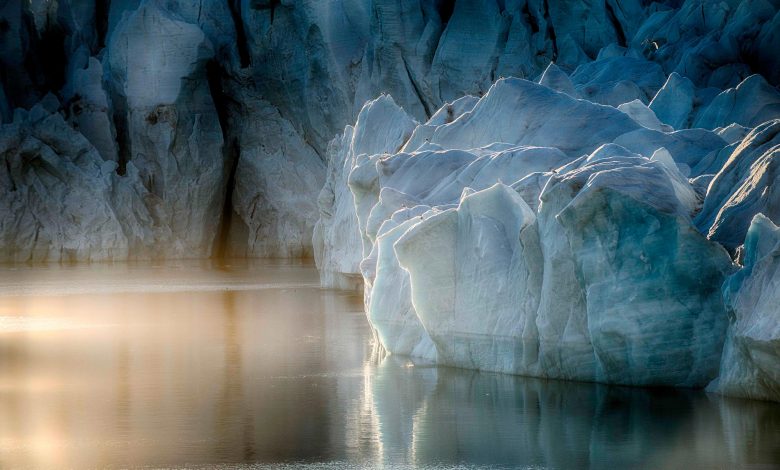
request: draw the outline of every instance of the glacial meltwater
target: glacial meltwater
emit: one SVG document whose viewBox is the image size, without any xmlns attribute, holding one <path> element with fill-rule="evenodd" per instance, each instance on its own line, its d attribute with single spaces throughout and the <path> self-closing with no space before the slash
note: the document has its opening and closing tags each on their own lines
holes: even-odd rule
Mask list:
<svg viewBox="0 0 780 470">
<path fill-rule="evenodd" d="M 359 295 L 320 289 L 315 267 L 304 263 L 242 261 L 234 263 L 189 262 L 76 266 L 0 268 L 0 468 L 296 468 L 407 468 L 695 468 L 770 467 L 780 462 L 780 405 L 767 402 L 729 399 L 695 390 L 643 389 L 536 379 L 412 364 L 408 359 L 377 353 Z"/>
</svg>

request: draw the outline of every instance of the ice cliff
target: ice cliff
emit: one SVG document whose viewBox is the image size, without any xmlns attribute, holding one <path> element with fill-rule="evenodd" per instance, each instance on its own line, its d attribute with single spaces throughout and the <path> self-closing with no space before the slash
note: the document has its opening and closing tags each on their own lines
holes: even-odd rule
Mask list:
<svg viewBox="0 0 780 470">
<path fill-rule="evenodd" d="M 71 127 L 69 148 L 52 149 L 64 159 L 76 159 L 84 139 L 104 161 L 116 162 L 112 177 L 60 175 L 56 183 L 40 178 L 37 190 L 4 169 L 4 207 L 26 198 L 25 192 L 74 191 L 84 184 L 137 195 L 136 200 L 96 197 L 107 212 L 135 214 L 135 219 L 121 220 L 122 230 L 96 230 L 89 244 L 70 228 L 58 232 L 59 218 L 82 220 L 79 210 L 43 196 L 33 219 L 32 210 L 3 212 L 3 260 L 63 260 L 227 256 L 304 256 L 313 254 L 312 236 L 318 217 L 318 194 L 332 170 L 326 170 L 334 136 L 355 120 L 365 102 L 387 93 L 416 121 L 427 122 L 444 104 L 468 95 L 481 96 L 501 77 L 539 78 L 548 87 L 597 103 L 618 106 L 640 124 L 658 130 L 665 126 L 725 127 L 733 123 L 752 128 L 777 113 L 774 85 L 778 83 L 777 7 L 763 0 L 731 3 L 700 1 L 650 3 L 639 0 L 592 2 L 532 0 L 333 0 L 321 1 L 159 0 L 5 1 L 0 6 L 0 112 L 7 144 L 24 137 L 31 121 L 23 114 L 38 105 L 50 115 L 59 115 Z M 2 157 L 28 175 L 41 173 L 35 152 L 20 156 L 12 144 Z M 347 286 L 349 276 L 334 276 Z M 455 106 L 464 109 L 472 104 L 467 100 Z M 35 237 L 35 233 L 58 233 L 54 236 Z M 719 105 L 703 113 L 713 99 Z M 356 273 L 345 268 L 325 272 Z M 764 75 L 744 82 L 754 72 Z"/>
<path fill-rule="evenodd" d="M 779 400 L 777 276 L 772 268 L 780 206 L 777 170 L 780 121 L 780 9 L 770 1 L 518 0 L 94 0 L 0 2 L 0 262 L 77 261 L 224 256 L 315 256 L 325 287 L 364 288 L 367 316 L 386 350 L 444 364 L 538 376 L 639 385 L 708 386 L 718 392 Z"/>
</svg>

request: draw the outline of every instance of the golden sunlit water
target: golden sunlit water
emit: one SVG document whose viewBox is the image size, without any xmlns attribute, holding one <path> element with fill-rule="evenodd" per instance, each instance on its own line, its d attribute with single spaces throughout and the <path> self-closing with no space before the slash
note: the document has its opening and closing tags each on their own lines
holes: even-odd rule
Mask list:
<svg viewBox="0 0 780 470">
<path fill-rule="evenodd" d="M 753 464 L 765 469 L 780 461 L 780 406 L 772 403 L 729 399 L 689 390 L 653 390 L 551 381 L 415 365 L 402 358 L 380 356 L 373 346 L 360 296 L 319 289 L 316 269 L 310 264 L 261 261 L 231 263 L 200 262 L 0 268 L 0 468 L 173 468 L 294 467 L 331 468 L 396 467 L 459 468 L 485 467 L 572 468 L 671 468 L 732 467 Z"/>
</svg>

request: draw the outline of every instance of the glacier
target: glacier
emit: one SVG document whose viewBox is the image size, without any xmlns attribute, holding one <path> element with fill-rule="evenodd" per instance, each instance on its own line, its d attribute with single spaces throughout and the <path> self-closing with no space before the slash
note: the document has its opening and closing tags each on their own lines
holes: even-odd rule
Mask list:
<svg viewBox="0 0 780 470">
<path fill-rule="evenodd" d="M 330 255 L 318 248 L 321 190 L 330 176 L 331 140 L 356 121 L 364 103 L 386 93 L 418 123 L 428 122 L 439 109 L 439 120 L 463 113 L 501 77 L 521 77 L 588 101 L 620 108 L 639 124 L 660 132 L 689 127 L 724 128 L 735 125 L 753 128 L 777 114 L 778 58 L 770 52 L 777 43 L 777 7 L 763 0 L 718 3 L 700 0 L 646 4 L 637 0 L 614 3 L 511 1 L 348 0 L 259 2 L 154 0 L 35 2 L 8 2 L 0 8 L 2 22 L 0 112 L 3 125 L 11 127 L 17 114 L 40 104 L 52 114 L 59 114 L 107 160 L 118 163 L 110 186 L 146 195 L 132 210 L 151 215 L 125 235 L 132 247 L 127 252 L 98 248 L 74 252 L 64 247 L 79 243 L 75 234 L 38 241 L 47 261 L 226 256 L 286 257 Z M 344 268 L 323 270 L 331 285 L 350 286 L 360 278 L 327 273 L 358 272 Z M 414 141 L 424 142 L 432 126 L 419 130 Z M 51 229 L 58 223 L 44 216 L 37 221 Z M 15 260 L 32 260 L 30 253 L 14 255 Z M 117 212 L 127 212 L 107 199 L 103 198 Z"/>
<path fill-rule="evenodd" d="M 780 7 L 765 0 L 604 1 L 470 0 L 185 1 L 181 0 L 35 1 L 0 4 L 0 262 L 21 263 L 224 257 L 314 257 L 324 288 L 363 290 L 367 317 L 379 343 L 388 352 L 431 363 L 543 377 L 636 385 L 703 387 L 718 393 L 780 401 L 776 254 L 780 144 Z"/>
</svg>

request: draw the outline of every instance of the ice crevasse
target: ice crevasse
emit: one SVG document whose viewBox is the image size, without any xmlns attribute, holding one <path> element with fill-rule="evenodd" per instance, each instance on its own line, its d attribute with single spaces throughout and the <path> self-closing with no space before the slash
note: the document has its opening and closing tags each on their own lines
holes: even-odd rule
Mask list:
<svg viewBox="0 0 780 470">
<path fill-rule="evenodd" d="M 755 105 L 740 125 L 689 129 L 690 117 L 658 121 L 665 94 L 696 93 L 695 87 L 672 75 L 645 104 L 628 95 L 615 107 L 582 99 L 564 71 L 548 69 L 538 83 L 519 79 L 500 79 L 480 98 L 468 96 L 445 105 L 425 123 L 418 123 L 386 95 L 365 104 L 356 123 L 331 145 L 328 181 L 320 198 L 321 217 L 315 230 L 315 250 L 325 286 L 337 279 L 363 279 L 367 315 L 380 343 L 388 352 L 445 365 L 541 377 L 631 385 L 701 387 L 727 394 L 780 401 L 779 299 L 776 270 L 777 230 L 762 213 L 775 217 L 778 198 L 772 190 L 776 149 L 773 141 L 779 121 L 760 122 L 768 108 Z M 707 107 L 687 112 L 720 115 Z M 725 218 L 754 223 L 723 224 Z"/>
</svg>

